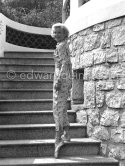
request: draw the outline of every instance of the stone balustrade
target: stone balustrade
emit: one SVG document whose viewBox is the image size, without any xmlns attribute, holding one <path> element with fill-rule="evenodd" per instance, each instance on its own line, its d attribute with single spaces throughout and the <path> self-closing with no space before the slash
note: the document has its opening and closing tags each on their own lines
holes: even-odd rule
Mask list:
<svg viewBox="0 0 125 166">
<path fill-rule="evenodd" d="M 48 51 L 52 52 L 55 48 L 56 42 L 55 44 L 54 41 L 51 37 L 51 28 L 43 28 L 30 26 L 18 23 L 9 19 L 6 17 L 1 13 L 0 14 L 0 56 L 3 56 L 3 52 L 6 51 L 21 51 L 19 52 L 26 51 L 39 52 L 44 51 Z M 30 43 L 36 43 L 36 45 L 42 45 L 42 47 L 36 47 L 32 44 Z M 23 39 L 23 35 L 24 37 L 26 39 Z M 46 47 L 47 43 L 49 45 Z M 26 43 L 24 46 L 23 43 Z M 54 47 L 53 46 L 54 43 Z M 50 49 L 49 47 L 50 45 Z M 29 43 L 31 44 L 28 44 Z"/>
</svg>

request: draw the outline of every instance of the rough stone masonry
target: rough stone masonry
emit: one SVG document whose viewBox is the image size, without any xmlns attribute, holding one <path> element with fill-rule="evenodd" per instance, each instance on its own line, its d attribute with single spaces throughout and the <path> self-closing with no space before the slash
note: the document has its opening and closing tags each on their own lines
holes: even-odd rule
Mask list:
<svg viewBox="0 0 125 166">
<path fill-rule="evenodd" d="M 111 156 L 121 161 L 121 165 L 125 165 L 125 17 L 122 17 L 111 20 L 92 26 L 73 35 L 69 38 L 71 54 L 71 59 L 74 73 L 78 76 L 73 77 L 72 98 L 72 109 L 76 111 L 77 117 L 77 121 L 86 125 L 87 124 L 88 136 L 96 139 L 101 140 L 102 154 L 107 156 Z"/>
</svg>

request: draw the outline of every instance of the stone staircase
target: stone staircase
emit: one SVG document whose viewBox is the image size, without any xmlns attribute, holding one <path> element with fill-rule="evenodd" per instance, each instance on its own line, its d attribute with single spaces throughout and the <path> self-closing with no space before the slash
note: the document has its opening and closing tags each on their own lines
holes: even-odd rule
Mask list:
<svg viewBox="0 0 125 166">
<path fill-rule="evenodd" d="M 72 138 L 70 143 L 65 143 L 60 152 L 60 159 L 54 159 L 54 141 L 55 127 L 53 119 L 52 104 L 52 91 L 53 81 L 54 63 L 52 55 L 52 51 L 51 53 L 15 52 L 5 52 L 3 57 L 0 58 L 0 166 L 82 166 L 119 166 L 118 162 L 114 159 L 102 157 L 100 154 L 100 142 L 89 138 L 87 138 L 87 131 L 86 127 L 81 124 L 76 123 L 76 117 L 75 113 L 70 108 L 70 101 L 67 102 L 69 110 L 68 113 L 71 126 L 70 129 L 71 138 Z"/>
</svg>

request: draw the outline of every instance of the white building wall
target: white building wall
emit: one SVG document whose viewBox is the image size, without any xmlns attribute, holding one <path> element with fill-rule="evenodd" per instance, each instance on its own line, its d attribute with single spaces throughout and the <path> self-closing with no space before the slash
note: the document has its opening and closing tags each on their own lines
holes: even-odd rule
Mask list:
<svg viewBox="0 0 125 166">
<path fill-rule="evenodd" d="M 70 35 L 71 35 L 81 30 L 86 29 L 86 28 L 99 23 L 115 18 L 125 15 L 125 0 L 91 0 L 85 4 L 80 7 L 79 6 L 80 1 L 78 0 L 71 0 L 71 6 L 70 17 L 65 21 L 65 25 L 68 27 L 70 31 Z"/>
</svg>

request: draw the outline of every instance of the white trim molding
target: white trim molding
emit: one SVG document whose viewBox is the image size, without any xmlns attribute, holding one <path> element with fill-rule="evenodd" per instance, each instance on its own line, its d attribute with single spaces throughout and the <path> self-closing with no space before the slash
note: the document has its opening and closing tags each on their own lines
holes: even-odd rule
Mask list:
<svg viewBox="0 0 125 166">
<path fill-rule="evenodd" d="M 90 1 L 86 3 L 80 7 L 75 9 L 75 11 L 71 13 L 67 20 L 65 21 L 65 25 L 69 28 L 70 34 L 71 35 L 87 28 L 93 25 L 109 20 L 119 17 L 124 16 L 125 14 L 125 0 L 90 0 Z"/>
</svg>

